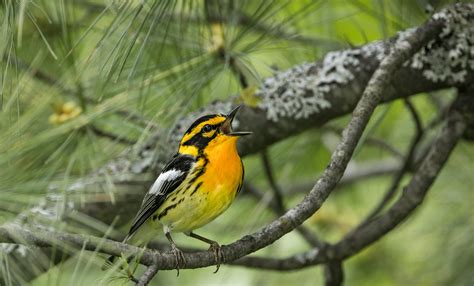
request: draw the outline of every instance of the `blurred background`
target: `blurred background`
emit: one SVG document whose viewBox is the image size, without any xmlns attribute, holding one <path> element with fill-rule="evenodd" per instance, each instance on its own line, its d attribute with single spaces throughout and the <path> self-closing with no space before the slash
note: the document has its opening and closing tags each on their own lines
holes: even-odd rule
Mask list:
<svg viewBox="0 0 474 286">
<path fill-rule="evenodd" d="M 18 220 L 18 214 L 37 206 L 45 196 L 69 196 L 68 200 L 62 198 L 56 213 L 60 219 L 69 202 L 84 204 L 101 194 L 104 201 L 113 201 L 116 190 L 112 184 L 95 192 L 93 196 L 86 192 L 66 193 L 66 189 L 77 180 L 85 178 L 105 164 L 146 142 L 157 126 L 169 130 L 186 114 L 217 100 L 239 95 L 245 103 L 252 104 L 252 92 L 267 76 L 295 65 L 320 59 L 329 51 L 349 48 L 393 36 L 399 31 L 422 24 L 434 10 L 455 1 L 359 0 L 335 1 L 167 1 L 5 0 L 0 5 L 0 56 L 0 224 Z M 461 141 L 432 188 L 424 204 L 406 222 L 376 243 L 344 263 L 346 285 L 472 285 L 474 281 L 474 226 L 473 203 L 474 145 Z M 324 205 L 305 225 L 330 243 L 337 241 L 369 213 L 389 187 L 401 156 L 406 153 L 416 128 L 402 99 L 378 107 L 347 171 L 369 170 L 368 174 L 340 185 Z M 348 121 L 347 116 L 271 146 L 266 152 L 276 181 L 283 193 L 285 207 L 292 207 L 301 200 L 324 169 L 338 141 L 340 131 Z M 61 261 L 44 256 L 37 256 L 34 263 L 51 266 L 33 278 L 22 277 L 25 266 L 0 251 L 0 285 L 15 285 L 17 280 L 34 285 L 129 285 L 123 274 L 100 271 L 104 255 L 79 250 L 71 251 L 72 257 Z M 198 232 L 224 244 L 228 244 L 272 221 L 277 216 L 267 207 L 272 194 L 260 153 L 245 157 L 246 181 L 264 195 L 259 198 L 243 193 L 229 210 Z M 216 275 L 212 269 L 182 270 L 178 278 L 175 271 L 160 271 L 152 285 L 318 285 L 323 283 L 322 267 L 314 267 L 292 272 L 263 271 L 223 265 Z M 426 128 L 454 97 L 452 89 L 429 94 L 419 94 L 411 99 Z M 283 257 L 307 250 L 309 245 L 294 231 L 256 254 Z M 124 233 L 129 225 L 121 223 L 114 229 L 97 219 L 76 212 L 66 214 L 93 226 L 92 234 L 109 232 Z M 178 245 L 203 248 L 207 247 L 178 233 L 175 237 Z M 58 221 L 50 227 L 82 233 L 84 229 Z M 421 146 L 436 134 L 439 126 L 434 124 L 424 136 Z M 116 210 L 112 207 L 105 211 L 112 215 Z M 160 231 L 156 239 L 165 241 Z M 410 178 L 406 175 L 400 186 Z"/>
</svg>

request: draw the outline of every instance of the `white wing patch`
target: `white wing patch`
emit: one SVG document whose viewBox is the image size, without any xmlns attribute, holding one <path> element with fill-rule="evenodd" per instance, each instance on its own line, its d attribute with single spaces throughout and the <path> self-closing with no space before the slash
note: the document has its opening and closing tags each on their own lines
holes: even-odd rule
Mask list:
<svg viewBox="0 0 474 286">
<path fill-rule="evenodd" d="M 160 192 L 163 190 L 163 185 L 172 181 L 185 173 L 177 169 L 172 169 L 160 174 L 150 189 L 149 194 L 159 195 L 163 195 L 164 193 Z"/>
</svg>

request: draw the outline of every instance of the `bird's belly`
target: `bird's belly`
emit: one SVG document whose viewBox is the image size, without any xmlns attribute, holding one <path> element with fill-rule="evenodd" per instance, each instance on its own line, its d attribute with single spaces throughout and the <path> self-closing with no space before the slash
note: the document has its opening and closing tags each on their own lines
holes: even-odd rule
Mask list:
<svg viewBox="0 0 474 286">
<path fill-rule="evenodd" d="M 228 165 L 225 169 L 221 168 L 219 169 L 211 164 L 208 166 L 209 170 L 203 175 L 189 188 L 173 194 L 176 198 L 171 197 L 167 199 L 167 203 L 163 204 L 157 212 L 162 213 L 165 209 L 167 213 L 158 219 L 161 224 L 165 225 L 175 232 L 188 232 L 203 226 L 213 220 L 228 208 L 234 200 L 238 191 L 241 188 L 243 172 L 242 165 L 240 159 L 234 164 Z M 171 207 L 174 201 L 175 206 Z"/>
<path fill-rule="evenodd" d="M 204 188 L 198 191 L 192 196 L 187 197 L 178 205 L 174 208 L 168 211 L 167 215 L 160 220 L 161 224 L 166 225 L 173 231 L 178 232 L 188 232 L 203 226 L 213 220 L 229 207 L 234 199 L 236 193 L 231 190 L 224 190 L 225 186 L 219 186 L 215 189 L 207 192 Z"/>
</svg>

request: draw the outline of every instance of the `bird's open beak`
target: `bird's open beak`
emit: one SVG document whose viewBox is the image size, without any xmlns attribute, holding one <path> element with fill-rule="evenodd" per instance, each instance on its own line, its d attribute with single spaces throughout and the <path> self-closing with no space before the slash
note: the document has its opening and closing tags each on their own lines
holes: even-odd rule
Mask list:
<svg viewBox="0 0 474 286">
<path fill-rule="evenodd" d="M 232 129 L 232 122 L 236 114 L 240 108 L 242 106 L 237 106 L 236 108 L 231 111 L 227 116 L 226 114 L 226 119 L 223 123 L 220 128 L 221 132 L 229 136 L 243 136 L 252 134 L 252 132 L 242 131 L 234 132 Z"/>
</svg>

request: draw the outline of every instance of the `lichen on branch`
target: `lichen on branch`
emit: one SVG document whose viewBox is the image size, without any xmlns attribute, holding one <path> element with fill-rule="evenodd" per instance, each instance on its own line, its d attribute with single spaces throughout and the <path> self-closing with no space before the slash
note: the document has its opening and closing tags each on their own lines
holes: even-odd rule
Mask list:
<svg viewBox="0 0 474 286">
<path fill-rule="evenodd" d="M 459 5 L 459 4 L 447 8 L 433 15 L 433 19 L 437 20 L 441 20 L 445 23 L 442 31 L 437 38 L 432 40 L 417 53 L 414 56 L 410 63 L 411 67 L 422 71 L 424 77 L 435 82 L 442 81 L 446 81 L 462 83 L 466 80 L 468 69 L 474 70 L 474 4 L 467 4 Z"/>
</svg>

